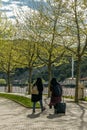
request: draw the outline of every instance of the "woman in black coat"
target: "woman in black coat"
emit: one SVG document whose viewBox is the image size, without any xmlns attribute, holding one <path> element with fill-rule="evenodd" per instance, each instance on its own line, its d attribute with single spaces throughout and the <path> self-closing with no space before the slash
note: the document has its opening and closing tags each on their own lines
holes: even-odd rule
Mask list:
<svg viewBox="0 0 87 130">
<path fill-rule="evenodd" d="M 54 106 L 54 112 L 55 114 L 59 112 L 57 111 L 58 104 L 61 102 L 61 97 L 62 97 L 62 88 L 61 85 L 57 82 L 56 78 L 52 78 L 51 82 L 50 82 L 51 100 L 50 100 L 50 104 L 49 104 L 50 108 L 53 106 Z M 59 88 L 58 90 L 57 88 Z M 59 90 L 61 90 L 59 91 Z M 59 92 L 61 92 L 59 93 Z M 57 92 L 56 92 L 57 91 Z"/>
<path fill-rule="evenodd" d="M 39 93 L 37 94 L 39 95 L 33 94 L 32 95 L 31 100 L 33 103 L 33 113 L 35 113 L 36 102 L 40 101 L 38 102 L 40 102 L 41 111 L 44 111 L 45 109 L 43 106 L 42 98 L 43 90 L 43 86 L 41 78 L 37 78 L 37 80 L 33 86 L 35 86 L 36 85 Z"/>
</svg>

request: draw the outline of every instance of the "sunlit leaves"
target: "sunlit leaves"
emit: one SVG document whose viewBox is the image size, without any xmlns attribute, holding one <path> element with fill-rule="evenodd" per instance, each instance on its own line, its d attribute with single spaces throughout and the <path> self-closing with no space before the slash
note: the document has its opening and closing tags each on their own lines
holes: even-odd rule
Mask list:
<svg viewBox="0 0 87 130">
<path fill-rule="evenodd" d="M 17 54 L 14 48 L 13 42 L 8 40 L 2 40 L 1 44 L 0 45 L 0 56 L 1 54 L 0 59 L 0 69 L 3 71 L 7 72 L 8 70 L 8 66 L 10 70 L 11 71 L 16 67 L 16 63 L 13 61 L 18 60 L 17 58 Z"/>
</svg>

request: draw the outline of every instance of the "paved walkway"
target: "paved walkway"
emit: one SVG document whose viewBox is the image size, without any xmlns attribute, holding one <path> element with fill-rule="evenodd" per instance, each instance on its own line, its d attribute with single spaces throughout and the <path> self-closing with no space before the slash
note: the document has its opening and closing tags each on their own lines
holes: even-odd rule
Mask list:
<svg viewBox="0 0 87 130">
<path fill-rule="evenodd" d="M 47 107 L 45 103 L 46 109 L 43 113 L 40 113 L 40 109 L 37 109 L 35 114 L 32 114 L 32 110 L 24 107 L 14 102 L 7 99 L 0 98 L 0 130 L 87 130 L 87 103 L 82 103 L 78 104 L 78 105 L 73 102 L 70 102 L 66 100 L 67 108 L 66 107 L 66 112 L 65 116 L 64 114 L 55 115 L 53 114 L 54 110 L 53 109 L 49 109 L 48 106 Z"/>
</svg>

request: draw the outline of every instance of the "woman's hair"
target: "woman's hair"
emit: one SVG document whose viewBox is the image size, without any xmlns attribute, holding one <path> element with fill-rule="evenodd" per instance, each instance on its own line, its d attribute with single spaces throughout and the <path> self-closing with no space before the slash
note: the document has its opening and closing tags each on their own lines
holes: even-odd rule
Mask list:
<svg viewBox="0 0 87 130">
<path fill-rule="evenodd" d="M 56 78 L 52 78 L 51 82 L 51 86 L 52 84 L 53 86 L 57 84 Z"/>
<path fill-rule="evenodd" d="M 42 80 L 41 78 L 37 78 L 36 83 L 34 84 L 36 84 L 39 91 L 42 92 L 43 91 L 43 87 Z"/>
<path fill-rule="evenodd" d="M 42 85 L 42 79 L 41 78 L 37 78 L 36 85 Z"/>
</svg>

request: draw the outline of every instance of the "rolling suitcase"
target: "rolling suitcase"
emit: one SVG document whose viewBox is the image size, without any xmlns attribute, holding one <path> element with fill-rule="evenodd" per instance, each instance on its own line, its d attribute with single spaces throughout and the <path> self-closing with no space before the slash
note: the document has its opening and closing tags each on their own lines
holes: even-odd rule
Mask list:
<svg viewBox="0 0 87 130">
<path fill-rule="evenodd" d="M 63 101 L 57 104 L 56 107 L 56 111 L 57 115 L 59 113 L 64 113 L 65 115 L 66 109 L 66 103 L 64 102 L 64 98 L 63 96 Z"/>
</svg>

